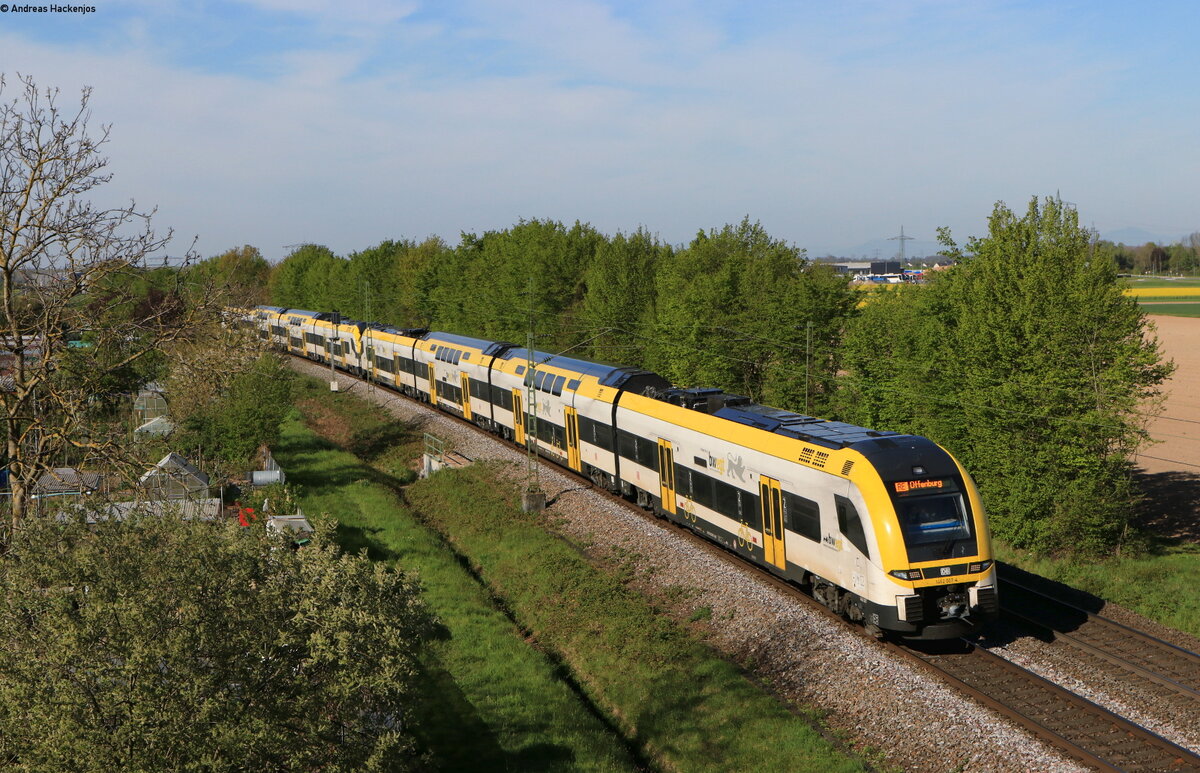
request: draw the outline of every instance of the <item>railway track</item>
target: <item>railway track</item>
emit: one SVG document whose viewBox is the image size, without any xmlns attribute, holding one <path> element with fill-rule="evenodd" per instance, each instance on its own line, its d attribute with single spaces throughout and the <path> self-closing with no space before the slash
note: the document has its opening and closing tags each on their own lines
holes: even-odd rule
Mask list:
<svg viewBox="0 0 1200 773">
<path fill-rule="evenodd" d="M 1146 683 L 1146 688 L 1171 699 L 1182 708 L 1190 707 L 1190 711 L 1200 712 L 1200 655 L 1047 594 L 1016 577 L 1012 569 L 1000 573 L 1002 614 L 1008 619 L 1048 640 L 1061 642 L 1098 661 L 1097 666 L 1111 670 L 1116 678 L 1136 679 Z"/>
<path fill-rule="evenodd" d="M 1200 771 L 1200 757 L 1117 715 L 984 649 L 967 643 L 964 651 L 948 653 L 928 652 L 906 647 L 900 649 L 938 674 L 941 678 L 1088 765 L 1104 771 Z"/>
<path fill-rule="evenodd" d="M 1200 771 L 1200 757 L 1140 726 L 969 642 L 963 642 L 959 651 L 942 652 L 916 649 L 893 642 L 886 643 L 894 652 L 929 671 L 949 685 L 1003 715 L 1041 739 L 1090 766 L 1106 771 Z M 575 477 L 586 487 L 636 513 L 666 524 L 703 549 L 744 564 L 749 562 L 676 523 L 658 518 L 625 499 L 597 486 L 587 477 L 556 465 L 555 470 Z M 838 616 L 792 584 L 762 571 L 761 576 L 806 604 L 830 616 Z M 520 448 L 459 417 L 439 412 L 476 432 L 514 448 Z M 1161 680 L 1181 684 L 1195 684 L 1160 675 Z M 1151 639 L 1148 635 L 1126 628 L 1134 634 Z M 1130 647 L 1109 646 L 1110 652 Z M 307 358 L 293 356 L 298 361 L 312 363 Z M 340 376 L 360 380 L 343 371 Z M 1192 679 L 1187 671 L 1180 679 Z M 1149 672 L 1150 666 L 1139 666 Z"/>
</svg>

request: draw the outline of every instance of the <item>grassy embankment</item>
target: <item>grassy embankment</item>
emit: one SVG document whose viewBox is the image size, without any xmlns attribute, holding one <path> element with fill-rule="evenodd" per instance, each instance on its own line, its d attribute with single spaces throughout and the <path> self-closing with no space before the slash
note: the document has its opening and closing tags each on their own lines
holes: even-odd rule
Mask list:
<svg viewBox="0 0 1200 773">
<path fill-rule="evenodd" d="M 428 601 L 449 632 L 434 648 L 434 678 L 429 686 L 422 733 L 441 767 L 452 769 L 633 769 L 648 760 L 652 767 L 685 770 L 861 770 L 861 765 L 841 754 L 812 727 L 809 719 L 793 714 L 608 572 L 590 565 L 577 549 L 545 529 L 543 520 L 515 508 L 516 492 L 486 465 L 448 472 L 401 489 L 412 477 L 407 461 L 420 452 L 420 436 L 350 395 L 331 395 L 313 380 L 302 389 L 302 412 L 289 418 L 277 455 L 293 482 L 301 484 L 306 513 L 328 512 L 340 521 L 339 536 L 349 548 L 366 547 L 372 556 L 421 573 Z"/>
<path fill-rule="evenodd" d="M 1153 546 L 1148 553 L 1099 561 L 1086 561 L 1078 559 L 1039 558 L 999 543 L 995 545 L 997 557 L 1022 569 L 1057 581 L 1135 611 L 1149 618 L 1200 638 L 1200 596 L 1194 590 L 1200 582 L 1200 543 L 1171 542 Z"/>
</svg>

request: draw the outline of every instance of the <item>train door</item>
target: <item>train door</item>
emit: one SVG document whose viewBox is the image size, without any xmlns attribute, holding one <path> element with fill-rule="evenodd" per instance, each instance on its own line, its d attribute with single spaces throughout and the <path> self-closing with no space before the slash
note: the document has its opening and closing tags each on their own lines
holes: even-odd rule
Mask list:
<svg viewBox="0 0 1200 773">
<path fill-rule="evenodd" d="M 472 415 L 470 399 L 469 376 L 465 373 L 461 373 L 462 405 L 463 417 L 468 420 L 472 420 Z"/>
<path fill-rule="evenodd" d="M 766 561 L 781 569 L 786 568 L 781 490 L 779 482 L 766 476 L 760 476 L 760 511 L 762 516 L 764 549 Z"/>
<path fill-rule="evenodd" d="M 438 400 L 437 389 L 437 384 L 434 364 L 431 362 L 428 367 L 429 392 L 431 405 L 432 404 L 436 405 Z"/>
<path fill-rule="evenodd" d="M 567 405 L 564 410 L 565 416 L 565 431 L 568 461 L 569 467 L 577 471 L 581 471 L 581 458 L 578 431 L 578 421 L 577 410 Z"/>
<path fill-rule="evenodd" d="M 513 390 L 513 399 L 512 403 L 514 434 L 514 441 L 520 445 L 525 445 L 525 417 L 523 406 L 522 390 L 519 388 Z"/>
<path fill-rule="evenodd" d="M 366 349 L 367 363 L 369 378 L 373 381 L 377 379 L 376 366 L 376 361 L 375 350 L 372 344 L 368 343 Z"/>
<path fill-rule="evenodd" d="M 673 451 L 670 441 L 659 438 L 658 443 L 658 462 L 660 477 L 660 484 L 661 506 L 667 513 L 676 514 L 675 483 L 673 456 Z"/>
<path fill-rule="evenodd" d="M 334 345 L 332 337 L 326 336 L 324 342 L 325 359 L 332 364 L 333 360 L 333 347 Z"/>
</svg>

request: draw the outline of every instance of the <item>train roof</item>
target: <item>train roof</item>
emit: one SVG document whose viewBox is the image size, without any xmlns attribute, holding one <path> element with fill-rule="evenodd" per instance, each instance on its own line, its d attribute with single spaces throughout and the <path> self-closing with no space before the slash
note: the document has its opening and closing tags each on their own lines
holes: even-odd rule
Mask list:
<svg viewBox="0 0 1200 773">
<path fill-rule="evenodd" d="M 531 357 L 538 366 L 547 365 L 573 371 L 581 374 L 594 376 L 602 381 L 616 371 L 631 370 L 617 366 L 605 365 L 584 360 L 546 353 L 534 350 Z M 503 354 L 502 359 L 524 361 L 530 358 L 529 349 L 522 347 L 514 347 Z"/>
<path fill-rule="evenodd" d="M 867 440 L 884 437 L 900 437 L 901 433 L 874 430 L 847 423 L 827 420 L 761 405 L 750 403 L 742 405 L 721 407 L 712 414 L 717 417 L 766 430 L 773 433 L 795 438 L 830 448 L 842 448 Z"/>
<path fill-rule="evenodd" d="M 424 339 L 431 341 L 448 343 L 480 349 L 484 354 L 498 354 L 508 348 L 514 347 L 515 344 L 500 342 L 443 332 L 431 332 Z"/>
</svg>

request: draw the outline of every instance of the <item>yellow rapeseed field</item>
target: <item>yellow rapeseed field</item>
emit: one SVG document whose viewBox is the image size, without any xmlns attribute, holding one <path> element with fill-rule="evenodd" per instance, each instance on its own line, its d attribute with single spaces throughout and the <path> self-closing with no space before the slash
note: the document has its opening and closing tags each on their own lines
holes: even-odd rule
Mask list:
<svg viewBox="0 0 1200 773">
<path fill-rule="evenodd" d="M 1129 288 L 1125 290 L 1125 294 L 1138 298 L 1152 299 L 1167 298 L 1194 298 L 1200 300 L 1200 287 L 1190 286 L 1183 286 L 1179 287 L 1141 287 Z"/>
</svg>

